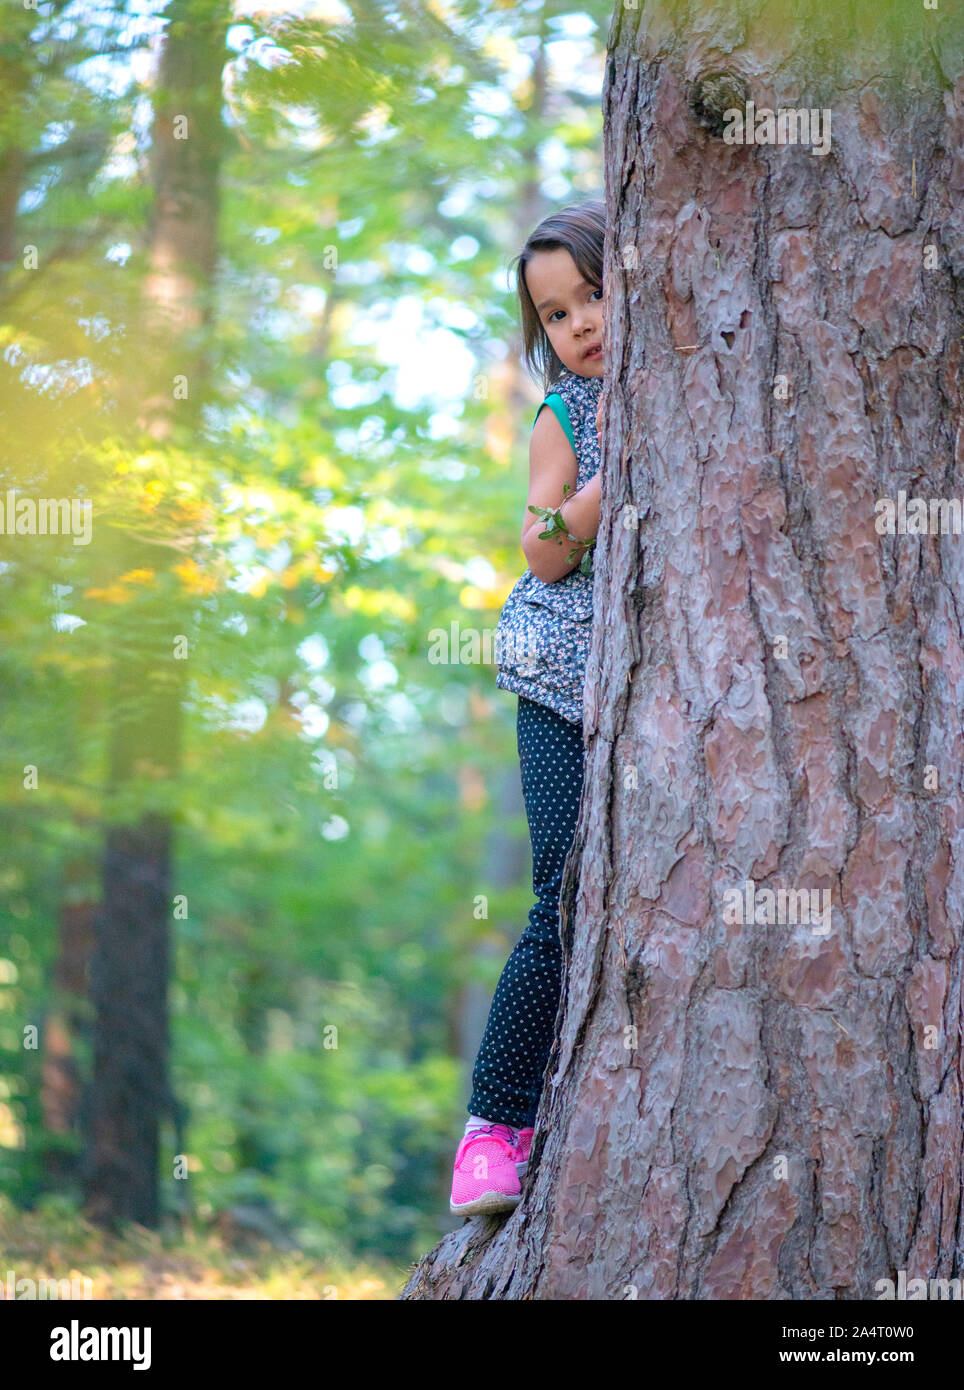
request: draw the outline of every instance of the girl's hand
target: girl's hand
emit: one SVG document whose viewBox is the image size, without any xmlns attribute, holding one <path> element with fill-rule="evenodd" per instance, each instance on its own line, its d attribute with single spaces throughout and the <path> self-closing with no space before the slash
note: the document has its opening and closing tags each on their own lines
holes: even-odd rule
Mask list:
<svg viewBox="0 0 964 1390">
<path fill-rule="evenodd" d="M 597 409 L 596 421 L 597 435 L 600 445 L 602 444 L 602 424 L 606 399 L 605 392 L 601 392 L 599 403 Z"/>
</svg>

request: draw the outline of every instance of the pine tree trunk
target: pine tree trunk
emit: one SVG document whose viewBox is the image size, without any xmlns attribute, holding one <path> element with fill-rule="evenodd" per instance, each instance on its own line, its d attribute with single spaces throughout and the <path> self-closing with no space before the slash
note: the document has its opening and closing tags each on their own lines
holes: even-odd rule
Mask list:
<svg viewBox="0 0 964 1390">
<path fill-rule="evenodd" d="M 569 982 L 522 1204 L 509 1218 L 468 1221 L 416 1267 L 403 1298 L 875 1299 L 878 1279 L 964 1275 L 962 1067 L 964 535 L 878 534 L 875 502 L 898 496 L 959 499 L 964 491 L 964 435 L 961 427 L 964 237 L 964 88 L 960 41 L 942 13 L 877 6 L 858 42 L 832 26 L 845 7 L 814 6 L 775 26 L 772 10 L 660 4 L 616 11 L 607 79 L 607 407 L 593 643 L 587 678 L 585 794 L 563 896 Z M 763 107 L 831 108 L 832 150 L 726 143 L 723 123 L 737 96 Z M 771 915 L 763 890 L 828 890 L 831 918 L 791 921 L 778 897 Z"/>
</svg>

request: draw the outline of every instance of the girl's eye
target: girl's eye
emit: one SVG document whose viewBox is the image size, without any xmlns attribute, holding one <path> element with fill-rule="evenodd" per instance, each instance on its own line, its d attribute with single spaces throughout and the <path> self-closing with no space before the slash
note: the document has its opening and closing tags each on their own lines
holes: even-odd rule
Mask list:
<svg viewBox="0 0 964 1390">
<path fill-rule="evenodd" d="M 597 296 L 602 298 L 603 294 L 602 288 L 595 290 L 591 296 L 591 298 L 595 298 Z"/>
<path fill-rule="evenodd" d="M 566 312 L 562 310 L 558 310 L 551 313 L 548 318 L 548 322 L 553 322 L 555 319 L 557 314 L 563 314 Z"/>
</svg>

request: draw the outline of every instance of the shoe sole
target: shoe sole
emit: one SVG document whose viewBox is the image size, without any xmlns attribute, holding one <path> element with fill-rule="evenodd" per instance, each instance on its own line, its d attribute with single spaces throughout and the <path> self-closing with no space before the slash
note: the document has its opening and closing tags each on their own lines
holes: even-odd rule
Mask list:
<svg viewBox="0 0 964 1390">
<path fill-rule="evenodd" d="M 450 1201 L 450 1214 L 457 1216 L 468 1216 L 495 1213 L 503 1211 L 513 1210 L 521 1200 L 521 1194 L 513 1195 L 494 1192 L 489 1192 L 465 1204 L 457 1205 Z"/>
</svg>

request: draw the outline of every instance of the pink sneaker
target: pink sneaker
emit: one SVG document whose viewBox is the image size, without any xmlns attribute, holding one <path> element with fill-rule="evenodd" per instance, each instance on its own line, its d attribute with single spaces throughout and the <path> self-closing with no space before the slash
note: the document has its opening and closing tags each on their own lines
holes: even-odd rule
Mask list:
<svg viewBox="0 0 964 1390">
<path fill-rule="evenodd" d="M 526 1173 L 535 1128 L 525 1128 L 517 1131 L 516 1162 L 516 1168 L 520 1178 Z"/>
<path fill-rule="evenodd" d="M 456 1152 L 450 1205 L 452 1215 L 467 1216 L 513 1210 L 521 1198 L 521 1186 L 516 1166 L 517 1154 L 514 1131 L 507 1125 L 493 1124 L 483 1129 L 471 1131 L 463 1137 Z"/>
</svg>

